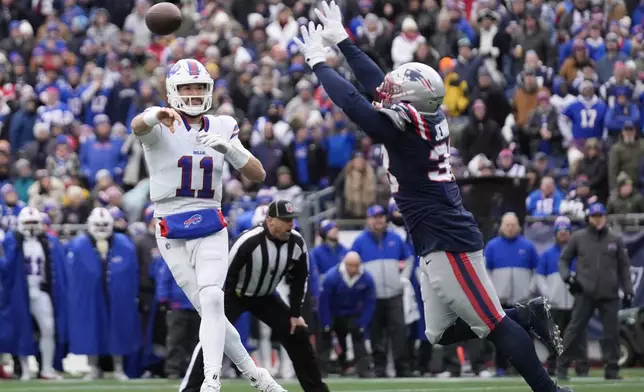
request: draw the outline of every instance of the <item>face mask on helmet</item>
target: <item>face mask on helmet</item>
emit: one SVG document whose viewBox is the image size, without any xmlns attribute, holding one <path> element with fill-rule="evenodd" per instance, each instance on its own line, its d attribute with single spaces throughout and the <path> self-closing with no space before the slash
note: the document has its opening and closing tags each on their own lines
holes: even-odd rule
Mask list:
<svg viewBox="0 0 644 392">
<path fill-rule="evenodd" d="M 114 230 L 114 221 L 111 215 L 106 209 L 102 208 L 98 208 L 93 210 L 89 217 L 87 222 L 89 234 L 96 240 L 103 240 L 109 238 L 113 234 Z"/>
<path fill-rule="evenodd" d="M 168 102 L 171 107 L 190 116 L 198 116 L 208 111 L 212 106 L 213 81 L 209 74 L 203 65 L 195 60 L 180 60 L 170 70 L 166 78 L 166 86 Z"/>
<path fill-rule="evenodd" d="M 28 207 L 23 209 L 18 216 L 18 225 L 17 230 L 23 235 L 29 237 L 33 236 L 37 236 L 43 233 L 44 229 L 41 217 L 41 213 L 37 210 L 33 208 Z"/>
</svg>

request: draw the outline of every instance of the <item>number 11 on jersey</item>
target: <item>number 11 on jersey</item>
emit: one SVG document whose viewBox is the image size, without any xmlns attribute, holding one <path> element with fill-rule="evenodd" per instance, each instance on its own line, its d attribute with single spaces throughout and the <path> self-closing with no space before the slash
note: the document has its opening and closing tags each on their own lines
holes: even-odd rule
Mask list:
<svg viewBox="0 0 644 392">
<path fill-rule="evenodd" d="M 181 188 L 176 190 L 176 197 L 184 197 L 208 199 L 212 199 L 215 193 L 213 187 L 213 179 L 214 163 L 213 158 L 207 156 L 200 159 L 199 167 L 203 172 L 203 181 L 201 189 L 197 190 L 192 188 L 193 160 L 193 156 L 182 156 L 178 161 L 177 165 L 181 170 Z"/>
</svg>

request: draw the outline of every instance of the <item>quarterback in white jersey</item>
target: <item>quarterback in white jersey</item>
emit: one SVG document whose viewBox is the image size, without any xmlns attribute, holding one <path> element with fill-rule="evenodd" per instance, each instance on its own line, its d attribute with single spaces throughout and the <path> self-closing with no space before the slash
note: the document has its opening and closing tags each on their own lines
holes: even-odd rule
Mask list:
<svg viewBox="0 0 644 392">
<path fill-rule="evenodd" d="M 284 391 L 265 369 L 257 368 L 243 346 L 238 333 L 225 317 L 223 288 L 228 267 L 228 235 L 225 221 L 221 213 L 222 175 L 224 160 L 252 181 L 264 181 L 265 173 L 261 163 L 244 148 L 238 138 L 239 127 L 233 117 L 204 115 L 212 107 L 213 80 L 203 65 L 194 59 L 184 59 L 177 62 L 166 75 L 166 86 L 169 108 L 152 107 L 132 119 L 131 128 L 142 143 L 150 174 L 150 196 L 155 205 L 155 216 L 157 220 L 157 240 L 158 248 L 176 280 L 202 317 L 199 336 L 203 347 L 205 380 L 201 392 L 217 392 L 220 388 L 219 376 L 224 351 L 259 391 L 275 392 Z"/>
</svg>

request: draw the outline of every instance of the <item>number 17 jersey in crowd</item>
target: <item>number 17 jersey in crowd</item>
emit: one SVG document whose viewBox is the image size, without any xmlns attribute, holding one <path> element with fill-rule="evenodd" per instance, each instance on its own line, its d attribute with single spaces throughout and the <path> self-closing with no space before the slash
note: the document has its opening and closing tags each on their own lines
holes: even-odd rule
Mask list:
<svg viewBox="0 0 644 392">
<path fill-rule="evenodd" d="M 239 129 L 236 121 L 231 116 L 220 116 L 204 115 L 199 124 L 189 124 L 185 119 L 180 123 L 175 123 L 174 134 L 163 124 L 156 125 L 151 132 L 139 137 L 144 147 L 144 152 L 150 175 L 150 198 L 155 204 L 155 215 L 161 217 L 182 212 L 206 209 L 221 209 L 222 187 L 222 178 L 224 163 L 224 155 L 211 148 L 197 142 L 197 134 L 202 130 L 219 134 L 224 140 L 242 145 L 238 138 Z"/>
</svg>

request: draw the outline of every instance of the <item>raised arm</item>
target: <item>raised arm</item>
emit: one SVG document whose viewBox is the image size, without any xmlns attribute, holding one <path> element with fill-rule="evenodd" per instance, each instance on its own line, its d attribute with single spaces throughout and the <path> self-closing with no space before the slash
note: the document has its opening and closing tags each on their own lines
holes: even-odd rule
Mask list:
<svg viewBox="0 0 644 392">
<path fill-rule="evenodd" d="M 383 82 L 385 75 L 375 62 L 367 55 L 355 45 L 350 40 L 342 22 L 342 14 L 338 5 L 333 0 L 328 4 L 324 0 L 315 12 L 318 18 L 323 25 L 322 37 L 327 45 L 337 45 L 345 57 L 359 83 L 363 86 L 368 94 L 374 95 L 378 86 Z"/>
<path fill-rule="evenodd" d="M 347 38 L 339 43 L 338 46 L 345 57 L 355 76 L 358 81 L 365 89 L 368 94 L 375 96 L 377 88 L 381 85 L 385 78 L 385 74 L 371 58 Z"/>
</svg>

